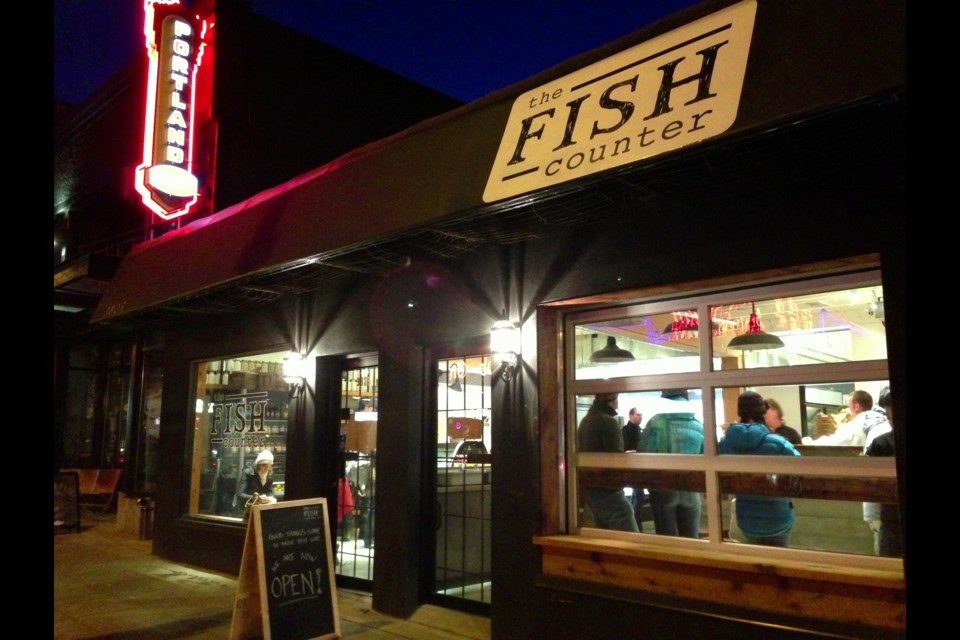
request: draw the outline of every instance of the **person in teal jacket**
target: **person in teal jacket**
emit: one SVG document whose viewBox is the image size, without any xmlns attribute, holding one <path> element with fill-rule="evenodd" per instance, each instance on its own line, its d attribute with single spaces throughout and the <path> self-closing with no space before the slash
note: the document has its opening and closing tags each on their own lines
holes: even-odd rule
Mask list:
<svg viewBox="0 0 960 640">
<path fill-rule="evenodd" d="M 682 388 L 662 391 L 661 396 L 677 403 L 677 411 L 658 413 L 652 417 L 643 432 L 642 439 L 643 450 L 649 453 L 703 454 L 704 426 L 682 403 L 688 400 L 688 392 Z M 651 489 L 649 493 L 656 534 L 696 538 L 700 538 L 701 494 L 696 491 L 668 491 Z"/>
<path fill-rule="evenodd" d="M 760 394 L 752 391 L 745 391 L 738 397 L 738 412 L 741 422 L 730 424 L 718 445 L 718 453 L 723 454 L 773 455 L 800 455 L 791 443 L 781 436 L 771 433 L 764 423 L 765 404 Z M 795 520 L 792 503 L 788 498 L 748 495 L 737 495 L 735 510 L 737 522 L 748 543 L 784 547 L 789 546 L 790 533 Z"/>
</svg>

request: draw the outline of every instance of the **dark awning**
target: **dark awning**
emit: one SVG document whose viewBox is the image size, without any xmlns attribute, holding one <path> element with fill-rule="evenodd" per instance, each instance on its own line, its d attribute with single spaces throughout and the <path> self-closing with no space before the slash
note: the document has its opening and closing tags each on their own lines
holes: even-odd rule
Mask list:
<svg viewBox="0 0 960 640">
<path fill-rule="evenodd" d="M 680 12 L 614 43 L 578 57 L 516 85 L 349 154 L 246 201 L 134 248 L 123 260 L 94 315 L 95 323 L 140 313 L 233 284 L 248 286 L 260 275 L 326 264 L 335 269 L 338 258 L 360 251 L 370 256 L 369 248 L 427 228 L 449 227 L 450 242 L 456 242 L 456 224 L 481 214 L 496 216 L 536 200 L 529 192 L 485 204 L 483 197 L 516 98 L 654 38 L 733 5 L 755 9 L 755 19 L 735 122 L 713 141 L 781 126 L 857 102 L 905 93 L 905 2 L 874 2 L 867 12 L 859 3 L 813 2 L 798 3 L 787 0 L 732 1 L 717 0 Z M 536 191 L 537 197 L 571 188 L 566 184 Z M 579 181 L 593 183 L 617 172 L 609 170 Z M 662 157 L 637 160 L 636 167 L 659 161 Z M 568 113 L 561 99 L 556 112 Z M 667 154 L 675 157 L 686 150 L 674 150 Z"/>
</svg>

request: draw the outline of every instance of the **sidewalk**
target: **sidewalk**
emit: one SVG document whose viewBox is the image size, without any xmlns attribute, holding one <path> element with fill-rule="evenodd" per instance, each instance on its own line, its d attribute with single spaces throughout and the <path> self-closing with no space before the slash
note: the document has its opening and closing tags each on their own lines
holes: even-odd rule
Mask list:
<svg viewBox="0 0 960 640">
<path fill-rule="evenodd" d="M 84 512 L 81 517 L 81 532 L 54 533 L 54 640 L 157 640 L 161 639 L 222 640 L 229 638 L 237 581 L 235 576 L 195 568 L 161 559 L 151 553 L 152 541 L 139 541 L 136 536 L 117 529 L 115 513 L 101 515 Z M 490 640 L 490 622 L 488 618 L 427 605 L 422 605 L 411 618 L 404 621 L 372 611 L 370 593 L 339 588 L 338 597 L 341 637 L 356 640 L 424 639 L 435 640 Z"/>
</svg>

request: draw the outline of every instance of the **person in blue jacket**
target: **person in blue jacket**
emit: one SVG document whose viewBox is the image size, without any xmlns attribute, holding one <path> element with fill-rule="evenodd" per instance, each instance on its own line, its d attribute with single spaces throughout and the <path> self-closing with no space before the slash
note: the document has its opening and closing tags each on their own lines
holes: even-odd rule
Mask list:
<svg viewBox="0 0 960 640">
<path fill-rule="evenodd" d="M 704 452 L 704 426 L 687 407 L 688 393 L 685 389 L 670 389 L 662 392 L 660 396 L 676 403 L 676 409 L 654 415 L 643 432 L 643 450 L 649 453 L 701 454 Z M 650 501 L 655 530 L 658 535 L 664 535 L 699 538 L 701 514 L 701 494 L 696 491 L 675 491 L 650 489 Z"/>
<path fill-rule="evenodd" d="M 791 443 L 781 436 L 771 433 L 764 423 L 765 405 L 761 395 L 752 391 L 745 391 L 738 397 L 738 412 L 741 422 L 730 424 L 718 445 L 718 453 L 723 454 L 773 455 L 800 455 Z M 792 503 L 789 498 L 749 495 L 737 495 L 735 513 L 738 524 L 748 543 L 784 547 L 789 545 L 790 533 L 795 520 Z"/>
</svg>

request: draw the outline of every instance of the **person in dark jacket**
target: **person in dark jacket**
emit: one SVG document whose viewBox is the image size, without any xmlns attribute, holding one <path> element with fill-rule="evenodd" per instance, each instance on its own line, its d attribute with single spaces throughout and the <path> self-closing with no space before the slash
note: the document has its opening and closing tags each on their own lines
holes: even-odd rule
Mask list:
<svg viewBox="0 0 960 640">
<path fill-rule="evenodd" d="M 662 392 L 661 396 L 677 403 L 677 411 L 658 413 L 650 419 L 643 433 L 643 450 L 650 453 L 703 454 L 704 425 L 682 404 L 689 399 L 686 389 L 670 389 Z M 650 501 L 655 530 L 658 535 L 664 535 L 699 538 L 701 509 L 701 494 L 696 491 L 671 491 L 650 489 Z"/>
<path fill-rule="evenodd" d="M 579 452 L 624 452 L 622 431 L 616 417 L 617 413 L 618 393 L 600 393 L 595 395 L 593 403 L 578 426 L 577 441 Z M 594 487 L 585 487 L 585 497 L 594 517 L 595 525 L 600 528 L 637 532 L 639 531 L 633 508 L 622 488 Z"/>
<path fill-rule="evenodd" d="M 641 431 L 640 424 L 643 418 L 642 414 L 638 412 L 637 408 L 634 407 L 629 410 L 628 416 L 628 420 L 621 429 L 623 437 L 624 448 L 626 452 L 639 451 L 641 439 Z"/>
<path fill-rule="evenodd" d="M 245 475 L 245 482 L 238 495 L 244 505 L 254 494 L 258 495 L 258 504 L 270 504 L 278 502 L 273 493 L 273 480 L 271 475 L 274 458 L 271 452 L 267 450 L 262 450 L 255 460 L 253 473 L 248 471 Z"/>
<path fill-rule="evenodd" d="M 796 446 L 802 444 L 802 438 L 799 432 L 786 424 L 783 418 L 783 410 L 779 402 L 768 397 L 764 402 L 766 409 L 764 416 L 764 422 L 770 431 L 786 439 L 792 444 Z"/>
<path fill-rule="evenodd" d="M 903 553 L 903 546 L 901 534 L 899 507 L 897 503 L 883 503 L 879 505 L 879 527 L 875 537 L 875 551 L 879 556 L 894 557 L 901 557 Z M 894 435 L 892 430 L 881 434 L 873 439 L 866 452 L 867 456 L 895 456 Z M 885 410 L 887 419 L 892 428 L 894 418 L 891 393 L 887 389 L 887 393 L 880 396 L 880 405 Z M 868 504 L 872 506 L 875 503 L 865 503 L 865 514 Z"/>
<path fill-rule="evenodd" d="M 718 444 L 718 453 L 723 454 L 773 455 L 800 455 L 791 443 L 779 435 L 771 433 L 764 423 L 766 407 L 760 394 L 752 391 L 745 391 L 738 397 L 738 412 L 741 422 L 731 424 Z M 784 547 L 789 546 L 790 533 L 795 520 L 792 503 L 788 498 L 739 494 L 736 498 L 735 513 L 738 524 L 748 543 Z M 776 482 L 774 475 L 771 481 Z"/>
<path fill-rule="evenodd" d="M 644 416 L 633 406 L 628 413 L 628 419 L 621 429 L 623 437 L 624 448 L 627 453 L 641 451 L 642 433 L 640 425 Z M 643 509 L 645 500 L 644 489 L 641 487 L 631 487 L 632 493 L 628 498 L 633 506 L 635 517 L 639 530 L 643 531 Z"/>
</svg>

